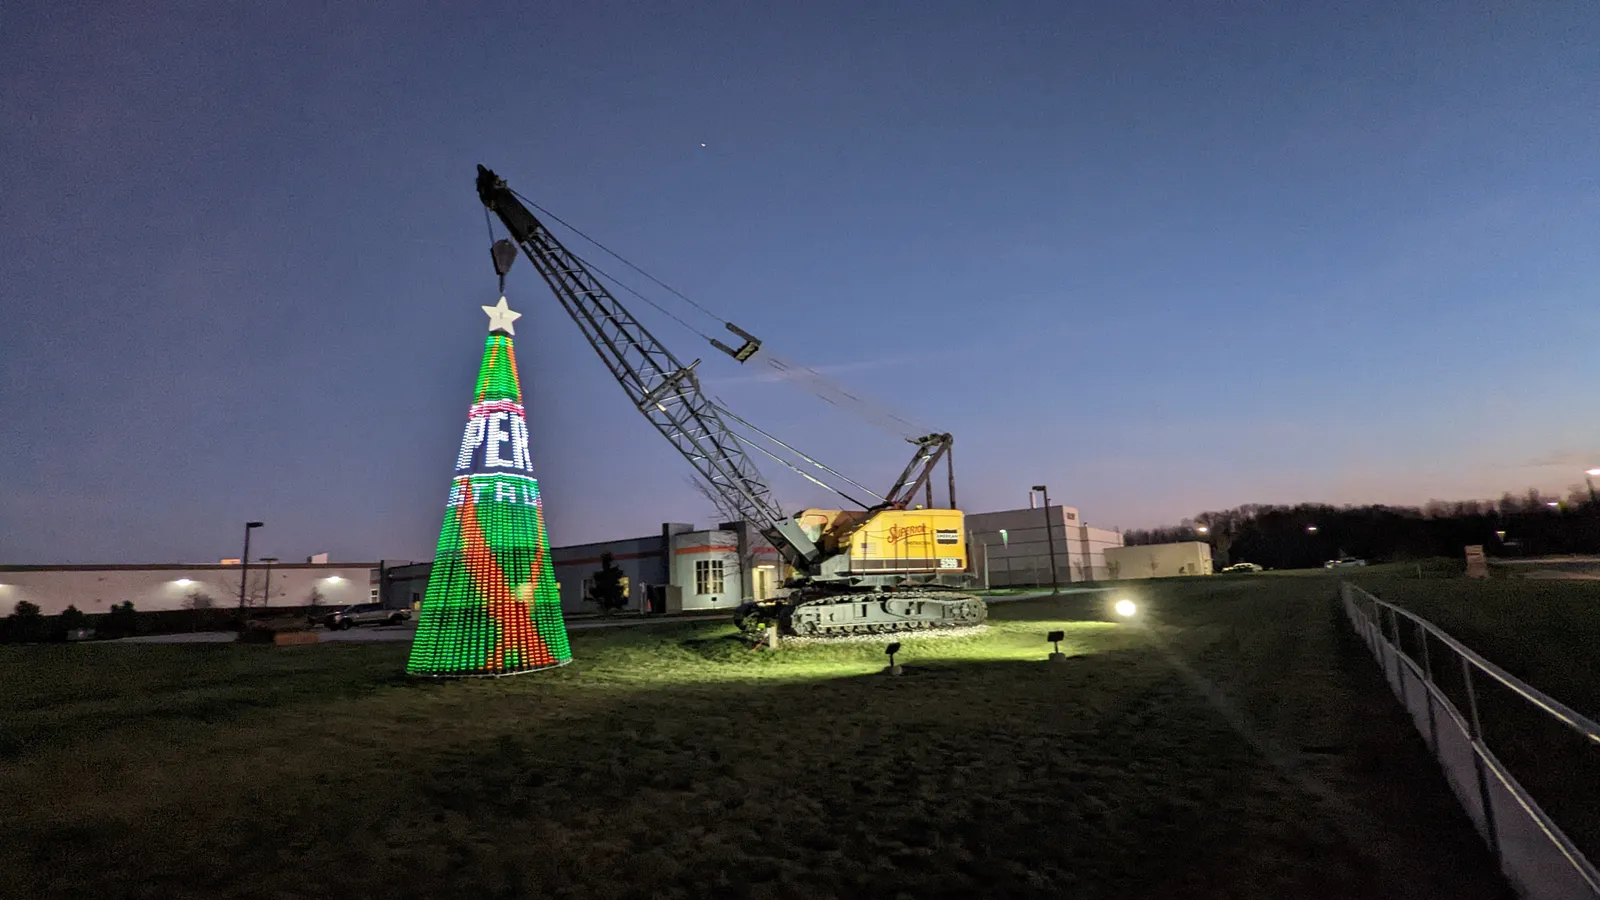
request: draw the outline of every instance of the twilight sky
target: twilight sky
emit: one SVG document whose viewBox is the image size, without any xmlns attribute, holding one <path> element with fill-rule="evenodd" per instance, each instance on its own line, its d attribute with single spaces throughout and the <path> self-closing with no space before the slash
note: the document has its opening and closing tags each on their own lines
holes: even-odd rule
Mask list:
<svg viewBox="0 0 1600 900">
<path fill-rule="evenodd" d="M 254 553 L 430 559 L 495 287 L 473 174 L 482 161 L 536 200 L 793 358 L 955 437 L 962 506 L 972 512 L 1018 506 L 1038 481 L 1097 526 L 1142 527 L 1244 502 L 1418 502 L 1570 485 L 1599 460 L 1600 8 L 1593 3 L 927 2 L 453 4 L 27 3 L 0 12 L 0 563 L 206 561 L 237 554 L 242 521 L 265 519 Z M 537 467 L 556 544 L 650 533 L 664 520 L 709 522 L 710 506 L 687 486 L 688 468 L 638 415 L 524 260 L 509 284 Z M 736 408 L 868 484 L 886 486 L 908 454 L 896 437 L 829 411 L 803 390 L 754 378 L 652 309 L 634 310 Z M 790 504 L 823 500 L 767 466 Z"/>
</svg>

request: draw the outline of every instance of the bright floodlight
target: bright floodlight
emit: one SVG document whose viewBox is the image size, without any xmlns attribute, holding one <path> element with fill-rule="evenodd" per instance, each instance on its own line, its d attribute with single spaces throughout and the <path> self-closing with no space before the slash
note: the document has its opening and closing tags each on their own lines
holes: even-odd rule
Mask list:
<svg viewBox="0 0 1600 900">
<path fill-rule="evenodd" d="M 1116 602 L 1114 606 L 1115 612 L 1119 615 L 1126 618 L 1134 616 L 1137 611 L 1137 606 L 1133 601 L 1126 599 L 1121 599 Z"/>
<path fill-rule="evenodd" d="M 180 578 L 174 582 L 177 586 L 184 587 L 191 585 L 194 582 L 188 578 Z"/>
<path fill-rule="evenodd" d="M 1592 468 L 1587 470 L 1585 474 L 1591 476 L 1600 476 L 1600 468 Z"/>
</svg>

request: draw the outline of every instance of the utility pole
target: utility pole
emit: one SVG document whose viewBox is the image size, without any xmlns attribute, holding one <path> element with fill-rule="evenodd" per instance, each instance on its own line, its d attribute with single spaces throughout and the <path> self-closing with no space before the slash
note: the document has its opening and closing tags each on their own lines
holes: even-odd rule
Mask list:
<svg viewBox="0 0 1600 900">
<path fill-rule="evenodd" d="M 256 528 L 262 527 L 264 523 L 257 521 L 246 523 L 243 553 L 241 559 L 241 576 L 239 596 L 238 627 L 241 633 L 244 631 L 246 599 L 246 592 L 249 563 L 249 552 L 251 531 Z"/>
<path fill-rule="evenodd" d="M 1050 559 L 1052 594 L 1059 594 L 1059 582 L 1056 558 L 1054 552 L 1053 529 L 1053 522 L 1050 512 L 1050 501 L 1047 486 L 1043 485 L 1033 486 L 1032 490 L 1043 493 L 1045 522 Z"/>
<path fill-rule="evenodd" d="M 262 557 L 261 560 L 265 565 L 265 571 L 263 595 L 263 606 L 270 606 L 270 581 L 271 565 L 279 560 L 275 557 Z"/>
</svg>

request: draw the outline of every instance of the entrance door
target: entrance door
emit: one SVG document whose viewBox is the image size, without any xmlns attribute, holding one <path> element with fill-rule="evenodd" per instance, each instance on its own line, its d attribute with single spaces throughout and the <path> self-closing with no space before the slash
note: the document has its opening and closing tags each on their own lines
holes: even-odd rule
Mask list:
<svg viewBox="0 0 1600 900">
<path fill-rule="evenodd" d="M 770 570 L 765 568 L 757 568 L 754 572 L 754 582 L 753 587 L 755 600 L 762 601 L 768 598 L 770 589 Z"/>
</svg>

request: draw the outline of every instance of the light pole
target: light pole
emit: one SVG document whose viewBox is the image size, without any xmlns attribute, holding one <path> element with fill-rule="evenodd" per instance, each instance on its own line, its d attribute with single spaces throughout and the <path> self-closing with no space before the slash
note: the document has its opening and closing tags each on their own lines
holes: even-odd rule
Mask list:
<svg viewBox="0 0 1600 900">
<path fill-rule="evenodd" d="M 1059 583 L 1056 559 L 1054 553 L 1053 530 L 1053 523 L 1050 511 L 1050 503 L 1047 486 L 1043 485 L 1033 486 L 1032 490 L 1043 493 L 1045 523 L 1050 559 L 1050 565 L 1052 580 L 1052 594 L 1059 594 Z"/>
<path fill-rule="evenodd" d="M 270 579 L 271 565 L 279 560 L 275 557 L 262 557 L 261 560 L 265 565 L 263 599 L 263 606 L 270 606 Z"/>
<path fill-rule="evenodd" d="M 246 598 L 246 587 L 249 563 L 249 551 L 251 531 L 256 528 L 262 527 L 264 523 L 257 521 L 246 523 L 243 554 L 241 558 L 241 578 L 239 598 L 238 626 L 242 633 L 244 627 Z"/>
</svg>

